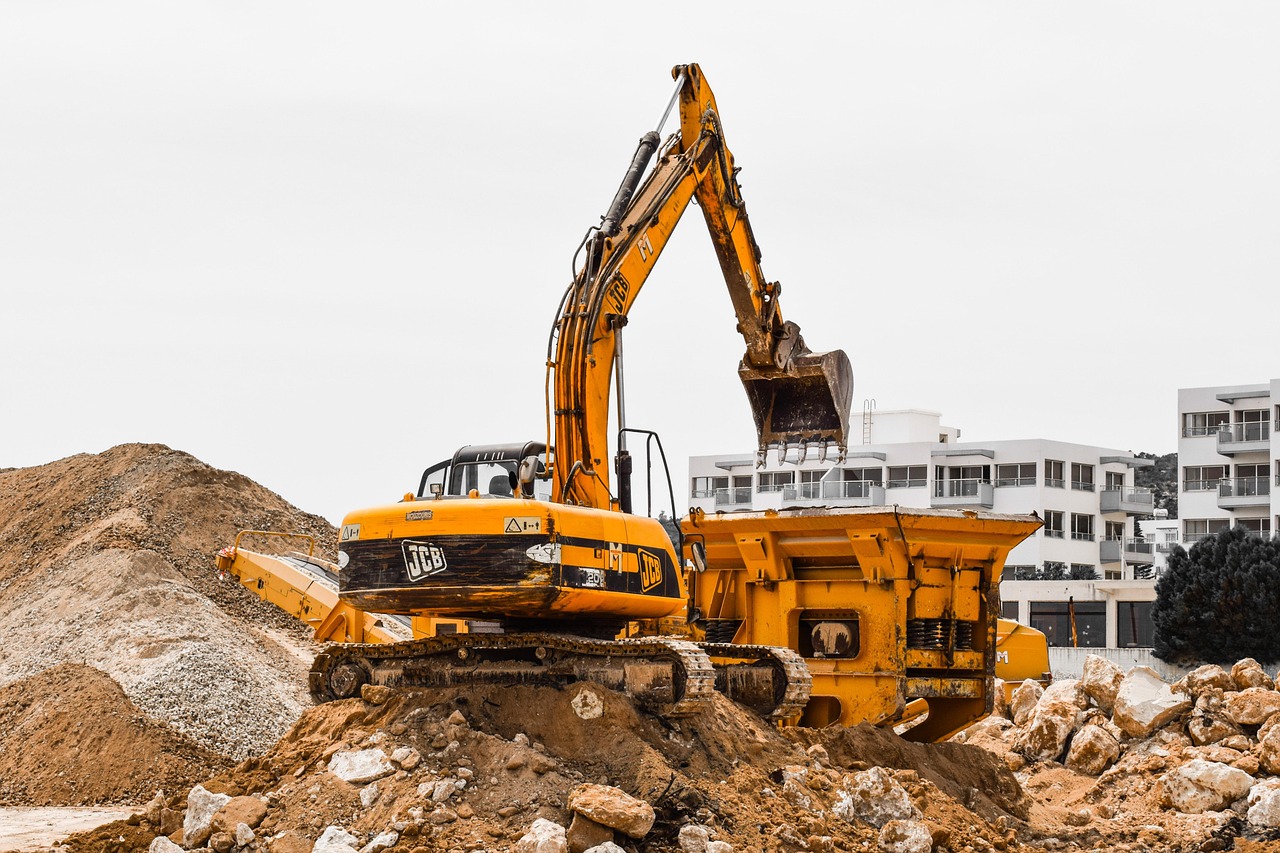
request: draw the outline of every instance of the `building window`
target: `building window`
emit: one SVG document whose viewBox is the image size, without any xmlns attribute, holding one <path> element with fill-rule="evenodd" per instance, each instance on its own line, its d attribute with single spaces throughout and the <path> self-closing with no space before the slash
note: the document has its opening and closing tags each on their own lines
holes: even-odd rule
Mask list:
<svg viewBox="0 0 1280 853">
<path fill-rule="evenodd" d="M 1182 541 L 1189 546 L 1203 539 L 1214 536 L 1219 532 L 1229 528 L 1229 521 L 1225 519 L 1186 519 L 1183 523 L 1183 534 Z"/>
<path fill-rule="evenodd" d="M 990 466 L 986 465 L 936 467 L 937 477 L 935 484 L 935 497 L 978 497 L 981 485 L 990 485 Z"/>
<path fill-rule="evenodd" d="M 1019 602 L 1015 601 L 1001 601 L 1001 617 L 1010 620 L 1017 621 L 1019 617 Z"/>
<path fill-rule="evenodd" d="M 1121 601 L 1117 603 L 1117 645 L 1122 648 L 1143 647 L 1153 647 L 1153 626 L 1151 616 L 1152 602 Z"/>
<path fill-rule="evenodd" d="M 1036 467 L 1034 463 L 1013 463 L 996 465 L 996 475 L 995 486 L 999 487 L 1006 486 L 1034 486 L 1036 482 Z"/>
<path fill-rule="evenodd" d="M 927 465 L 913 465 L 911 466 L 889 466 L 888 471 L 888 477 L 887 488 L 900 488 L 905 487 L 918 488 L 927 486 Z"/>
<path fill-rule="evenodd" d="M 1226 411 L 1184 413 L 1183 420 L 1183 437 L 1191 437 L 1211 435 L 1216 435 L 1222 426 L 1227 425 L 1230 420 L 1230 413 Z"/>
<path fill-rule="evenodd" d="M 1184 466 L 1183 471 L 1183 491 L 1213 491 L 1217 489 L 1221 480 L 1227 476 L 1227 467 L 1220 465 L 1212 466 Z"/>
<path fill-rule="evenodd" d="M 1030 626 L 1044 633 L 1050 647 L 1104 647 L 1106 640 L 1106 602 L 1034 602 L 1030 603 Z"/>
<path fill-rule="evenodd" d="M 822 497 L 822 479 L 827 471 L 819 469 L 820 470 L 803 470 L 799 472 L 799 482 L 797 496 L 801 499 L 816 499 Z"/>
<path fill-rule="evenodd" d="M 1120 570 L 1109 569 L 1104 571 L 1104 580 L 1119 580 L 1123 579 L 1123 572 Z"/>
<path fill-rule="evenodd" d="M 1237 440 L 1246 441 L 1260 441 L 1269 439 L 1269 430 L 1268 411 L 1263 409 L 1243 410 L 1236 413 L 1236 421 L 1238 433 Z"/>
<path fill-rule="evenodd" d="M 1007 565 L 1002 570 L 1001 581 L 1017 581 L 1034 580 L 1036 577 L 1036 570 L 1034 565 Z"/>
<path fill-rule="evenodd" d="M 1098 577 L 1096 569 L 1093 565 L 1085 564 L 1071 563 L 1069 571 L 1069 578 L 1072 580 L 1097 580 Z"/>
<path fill-rule="evenodd" d="M 786 472 L 763 472 L 758 475 L 757 491 L 761 493 L 778 492 L 794 484 L 794 472 Z"/>
<path fill-rule="evenodd" d="M 1039 580 L 1057 581 L 1064 580 L 1068 577 L 1067 565 L 1059 561 L 1046 560 L 1043 564 L 1043 568 L 1039 576 Z"/>
<path fill-rule="evenodd" d="M 1086 514 L 1072 513 L 1071 518 L 1071 539 L 1079 541 L 1094 541 L 1094 516 Z"/>
<path fill-rule="evenodd" d="M 1045 486 L 1049 487 L 1064 488 L 1065 484 L 1064 477 L 1064 462 L 1056 460 L 1045 459 L 1044 461 L 1045 481 Z"/>
<path fill-rule="evenodd" d="M 1260 537 L 1264 539 L 1270 539 L 1270 518 L 1258 518 L 1256 519 L 1236 519 L 1235 525 L 1248 531 L 1252 534 Z"/>
<path fill-rule="evenodd" d="M 691 498 L 714 498 L 718 489 L 728 489 L 729 479 L 726 475 L 716 477 L 692 477 L 692 485 Z"/>
<path fill-rule="evenodd" d="M 1238 464 L 1235 468 L 1235 479 L 1230 493 L 1235 496 L 1252 496 L 1265 495 L 1270 494 L 1268 472 L 1269 464 Z"/>
<path fill-rule="evenodd" d="M 1043 533 L 1047 538 L 1064 538 L 1064 513 L 1060 511 L 1045 510 Z"/>
<path fill-rule="evenodd" d="M 1094 466 L 1089 464 L 1075 463 L 1071 463 L 1071 469 L 1072 489 L 1093 492 L 1095 489 L 1094 474 Z"/>
</svg>

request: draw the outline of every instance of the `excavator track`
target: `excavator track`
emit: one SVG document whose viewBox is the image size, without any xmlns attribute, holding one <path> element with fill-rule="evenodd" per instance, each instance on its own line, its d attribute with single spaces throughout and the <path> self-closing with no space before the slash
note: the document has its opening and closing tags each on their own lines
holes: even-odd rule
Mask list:
<svg viewBox="0 0 1280 853">
<path fill-rule="evenodd" d="M 364 684 L 398 687 L 447 687 L 474 684 L 564 683 L 590 681 L 627 693 L 647 709 L 664 717 L 685 717 L 701 712 L 715 691 L 716 674 L 706 653 L 695 643 L 673 638 L 634 638 L 622 640 L 596 640 L 569 635 L 465 633 L 391 644 L 339 644 L 327 646 L 316 658 L 309 675 L 310 693 L 317 703 L 359 696 Z"/>
<path fill-rule="evenodd" d="M 698 643 L 699 648 L 713 659 L 729 659 L 734 663 L 717 663 L 715 667 L 716 689 L 768 719 L 782 720 L 798 716 L 809 702 L 812 685 L 812 676 L 803 658 L 791 649 L 773 646 L 724 643 Z"/>
</svg>

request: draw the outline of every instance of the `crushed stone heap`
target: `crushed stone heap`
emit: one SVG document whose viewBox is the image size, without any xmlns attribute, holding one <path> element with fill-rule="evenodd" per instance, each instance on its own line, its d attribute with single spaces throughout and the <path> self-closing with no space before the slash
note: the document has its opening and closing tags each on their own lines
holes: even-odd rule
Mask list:
<svg viewBox="0 0 1280 853">
<path fill-rule="evenodd" d="M 332 552 L 336 532 L 323 518 L 303 512 L 242 475 L 213 468 L 186 454 L 161 445 L 129 444 L 97 454 L 82 454 L 37 467 L 0 471 L 0 624 L 15 626 L 0 645 L 0 688 L 67 661 L 93 667 L 117 681 L 138 709 L 213 751 L 238 759 L 269 749 L 309 703 L 305 690 L 310 633 L 301 625 L 213 570 L 212 555 L 232 541 L 240 529 L 272 529 L 310 533 Z"/>
</svg>

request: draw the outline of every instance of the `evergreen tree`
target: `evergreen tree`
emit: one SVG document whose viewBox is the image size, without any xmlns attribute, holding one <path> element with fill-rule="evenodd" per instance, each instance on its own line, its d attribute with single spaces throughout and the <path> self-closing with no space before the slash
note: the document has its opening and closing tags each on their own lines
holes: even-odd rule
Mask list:
<svg viewBox="0 0 1280 853">
<path fill-rule="evenodd" d="M 1228 665 L 1246 656 L 1267 662 L 1280 659 L 1280 563 L 1280 545 L 1276 540 L 1266 541 L 1239 527 L 1196 542 L 1189 552 L 1176 545 L 1169 557 L 1167 569 L 1156 584 L 1156 599 L 1152 607 L 1155 656 L 1170 662 L 1203 661 Z"/>
</svg>

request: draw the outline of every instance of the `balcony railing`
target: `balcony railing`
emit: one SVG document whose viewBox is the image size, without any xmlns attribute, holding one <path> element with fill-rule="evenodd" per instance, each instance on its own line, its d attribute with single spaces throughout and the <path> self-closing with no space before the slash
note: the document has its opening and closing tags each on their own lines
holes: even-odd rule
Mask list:
<svg viewBox="0 0 1280 853">
<path fill-rule="evenodd" d="M 1046 477 L 1045 482 L 1045 487 L 1061 488 L 1065 488 L 1065 480 L 1061 478 L 1052 478 Z"/>
<path fill-rule="evenodd" d="M 1267 422 L 1245 422 L 1220 426 L 1217 436 L 1217 451 L 1225 455 L 1269 449 L 1271 424 Z"/>
<path fill-rule="evenodd" d="M 1095 491 L 1095 483 L 1088 481 L 1071 480 L 1071 489 L 1076 490 L 1091 492 Z"/>
<path fill-rule="evenodd" d="M 1095 534 L 1091 532 L 1077 531 L 1072 531 L 1071 536 L 1072 540 L 1079 541 L 1095 541 Z"/>
<path fill-rule="evenodd" d="M 743 487 L 723 488 L 715 490 L 715 506 L 750 505 L 752 501 L 752 489 L 748 486 Z"/>
<path fill-rule="evenodd" d="M 994 503 L 994 489 L 990 480 L 980 479 L 955 479 L 935 482 L 934 495 L 931 504 L 936 507 L 945 506 L 980 506 L 990 509 Z"/>
<path fill-rule="evenodd" d="M 1151 512 L 1154 504 L 1154 499 L 1152 489 L 1139 487 L 1124 487 L 1126 488 L 1106 489 L 1100 493 L 1100 511 L 1105 512 L 1112 512 L 1123 511 L 1130 514 L 1146 514 Z"/>
<path fill-rule="evenodd" d="M 1270 477 L 1264 476 L 1240 477 L 1220 481 L 1218 488 L 1218 506 L 1224 508 L 1263 505 L 1269 505 Z"/>
<path fill-rule="evenodd" d="M 1182 437 L 1202 437 L 1216 435 L 1226 424 L 1214 424 L 1212 425 L 1185 426 L 1182 432 Z"/>
<path fill-rule="evenodd" d="M 797 486 L 788 486 L 783 489 L 783 504 L 794 502 L 826 502 L 860 506 L 883 505 L 885 501 L 884 496 L 884 488 L 879 482 L 859 480 L 837 480 L 833 481 L 802 483 Z"/>
</svg>

